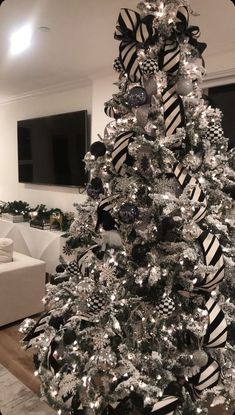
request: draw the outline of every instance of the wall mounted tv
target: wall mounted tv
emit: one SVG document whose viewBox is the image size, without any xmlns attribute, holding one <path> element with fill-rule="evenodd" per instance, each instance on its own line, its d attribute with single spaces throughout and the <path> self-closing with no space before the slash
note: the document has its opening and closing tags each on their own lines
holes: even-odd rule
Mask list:
<svg viewBox="0 0 235 415">
<path fill-rule="evenodd" d="M 18 162 L 19 182 L 24 183 L 29 183 L 64 186 L 73 186 L 77 187 L 84 186 L 86 182 L 85 164 L 83 160 L 85 154 L 88 150 L 89 145 L 88 128 L 88 116 L 87 111 L 82 111 L 74 112 L 18 121 L 17 123 L 18 139 Z"/>
</svg>

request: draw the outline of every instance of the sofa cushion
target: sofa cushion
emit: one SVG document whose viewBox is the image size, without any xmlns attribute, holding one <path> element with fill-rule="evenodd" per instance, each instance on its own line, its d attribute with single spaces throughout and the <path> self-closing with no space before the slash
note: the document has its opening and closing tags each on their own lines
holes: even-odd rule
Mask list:
<svg viewBox="0 0 235 415">
<path fill-rule="evenodd" d="M 5 263 L 12 262 L 13 260 L 13 242 L 11 239 L 7 238 L 0 238 L 0 263 Z"/>
</svg>

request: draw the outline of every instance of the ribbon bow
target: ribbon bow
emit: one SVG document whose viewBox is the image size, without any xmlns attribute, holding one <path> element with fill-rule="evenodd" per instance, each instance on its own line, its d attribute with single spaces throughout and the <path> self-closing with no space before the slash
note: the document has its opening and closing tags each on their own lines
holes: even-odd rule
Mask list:
<svg viewBox="0 0 235 415">
<path fill-rule="evenodd" d="M 184 6 L 179 8 L 176 17 L 176 31 L 181 34 L 183 34 L 189 38 L 189 43 L 197 49 L 201 57 L 207 46 L 207 44 L 203 42 L 199 42 L 197 39 L 200 35 L 200 30 L 198 26 L 189 26 L 189 13 L 187 7 Z"/>
<path fill-rule="evenodd" d="M 142 19 L 140 15 L 136 12 L 132 10 L 126 9 L 121 9 L 116 26 L 114 38 L 121 41 L 119 49 L 119 58 L 121 63 L 127 74 L 130 81 L 134 82 L 138 82 L 142 75 L 139 65 L 138 60 L 138 49 L 142 48 L 143 46 L 147 46 L 156 40 L 156 33 L 155 33 L 152 25 L 154 17 L 149 15 Z"/>
</svg>

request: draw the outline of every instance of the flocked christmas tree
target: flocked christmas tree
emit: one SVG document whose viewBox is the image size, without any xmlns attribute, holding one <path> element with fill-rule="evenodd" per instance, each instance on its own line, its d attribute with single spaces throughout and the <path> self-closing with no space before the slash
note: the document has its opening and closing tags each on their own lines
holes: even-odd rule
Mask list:
<svg viewBox="0 0 235 415">
<path fill-rule="evenodd" d="M 152 0 L 140 2 L 137 12 L 122 8 L 116 25 L 115 38 L 120 42 L 119 56 L 114 63 L 114 69 L 119 73 L 118 92 L 105 105 L 105 113 L 113 119 L 107 126 L 101 141 L 94 142 L 85 159 L 91 178 L 87 190 L 89 198 L 85 206 L 78 206 L 78 218 L 71 227 L 71 237 L 67 245 L 66 253 L 76 250 L 77 259 L 62 267 L 48 286 L 45 301 L 48 311 L 37 323 L 27 319 L 21 327 L 26 347 L 34 346 L 38 349 L 35 357 L 36 373 L 40 378 L 43 396 L 61 413 L 67 411 L 73 414 L 123 414 L 134 413 L 159 415 L 170 414 L 194 415 L 207 413 L 207 407 L 222 404 L 231 411 L 235 406 L 235 371 L 233 367 L 235 348 L 233 258 L 232 236 L 234 228 L 230 213 L 232 201 L 229 195 L 234 183 L 234 153 L 227 151 L 228 140 L 224 136 L 221 124 L 221 112 L 211 107 L 203 98 L 200 84 L 205 71 L 202 55 L 206 45 L 198 41 L 199 29 L 189 24 L 190 7 L 186 0 Z"/>
</svg>

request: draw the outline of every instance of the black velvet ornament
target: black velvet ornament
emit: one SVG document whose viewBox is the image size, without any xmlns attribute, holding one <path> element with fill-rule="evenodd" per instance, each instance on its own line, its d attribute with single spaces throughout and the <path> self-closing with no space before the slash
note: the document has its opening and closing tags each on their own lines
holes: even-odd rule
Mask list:
<svg viewBox="0 0 235 415">
<path fill-rule="evenodd" d="M 228 332 L 227 339 L 229 343 L 233 346 L 235 345 L 235 322 L 232 322 L 228 327 Z"/>
<path fill-rule="evenodd" d="M 146 255 L 149 250 L 149 247 L 145 244 L 137 244 L 133 246 L 132 251 L 132 256 L 133 260 L 137 262 L 137 263 L 141 263 L 145 262 L 146 258 Z"/>
<path fill-rule="evenodd" d="M 129 91 L 127 99 L 128 103 L 131 107 L 138 107 L 143 105 L 146 104 L 147 100 L 147 94 L 144 88 L 142 87 L 137 86 L 135 87 L 134 87 L 130 90 Z"/>
<path fill-rule="evenodd" d="M 97 142 L 92 143 L 90 147 L 90 153 L 97 158 L 103 156 L 104 156 L 105 152 L 106 152 L 106 148 L 104 144 L 100 141 L 95 141 Z"/>
<path fill-rule="evenodd" d="M 120 208 L 119 213 L 119 217 L 122 222 L 126 224 L 130 224 L 134 223 L 137 218 L 138 218 L 139 214 L 138 208 L 133 204 L 129 203 L 124 203 Z"/>
<path fill-rule="evenodd" d="M 184 386 L 180 384 L 176 381 L 171 381 L 164 391 L 163 395 L 173 396 L 182 397 L 183 397 L 182 392 L 182 386 Z"/>
<path fill-rule="evenodd" d="M 63 273 L 66 269 L 66 265 L 62 264 L 60 264 L 56 266 L 56 272 L 59 273 Z"/>
<path fill-rule="evenodd" d="M 87 187 L 87 192 L 88 196 L 94 199 L 98 199 L 100 194 L 103 194 L 104 192 L 103 184 L 101 179 L 98 177 L 94 178 L 93 178 Z"/>
<path fill-rule="evenodd" d="M 64 333 L 63 337 L 63 341 L 64 345 L 71 345 L 76 339 L 76 334 L 73 330 L 67 329 Z"/>
</svg>

